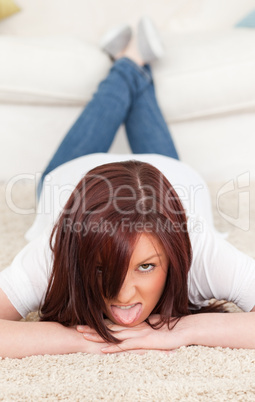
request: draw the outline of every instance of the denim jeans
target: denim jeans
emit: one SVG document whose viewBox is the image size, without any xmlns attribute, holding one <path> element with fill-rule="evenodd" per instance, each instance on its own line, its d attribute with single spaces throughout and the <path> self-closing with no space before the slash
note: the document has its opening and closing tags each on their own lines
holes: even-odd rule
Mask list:
<svg viewBox="0 0 255 402">
<path fill-rule="evenodd" d="M 129 143 L 133 153 L 156 153 L 178 159 L 178 155 L 170 133 L 157 103 L 151 70 L 148 64 L 141 67 L 131 60 L 125 57 L 115 61 L 107 77 L 99 84 L 98 89 L 77 120 L 66 135 L 43 173 L 38 188 L 38 195 L 40 194 L 44 177 L 51 171 L 60 165 L 71 160 L 88 154 L 108 151 L 113 141 L 119 126 L 124 123 Z"/>
</svg>

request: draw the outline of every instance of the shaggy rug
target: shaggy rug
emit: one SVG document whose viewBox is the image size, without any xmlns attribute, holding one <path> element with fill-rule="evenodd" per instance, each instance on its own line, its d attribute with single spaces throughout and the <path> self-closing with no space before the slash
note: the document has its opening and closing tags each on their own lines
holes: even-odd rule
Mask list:
<svg viewBox="0 0 255 402">
<path fill-rule="evenodd" d="M 143 355 L 126 353 L 105 356 L 82 354 L 83 353 L 57 356 L 36 356 L 19 359 L 0 359 L 0 401 L 56 401 L 60 400 L 79 401 L 95 401 L 99 400 L 114 401 L 255 401 L 255 350 L 214 348 L 195 346 L 179 348 L 175 353 L 168 355 L 160 352 L 150 351 Z M 254 239 L 255 233 L 255 182 L 244 189 L 232 190 L 228 192 L 222 190 L 224 183 L 210 183 L 215 224 L 219 231 L 229 232 L 228 240 L 241 250 L 255 257 Z M 34 218 L 33 212 L 24 216 L 17 209 L 23 210 L 34 207 L 35 191 L 32 185 L 26 181 L 15 185 L 7 207 L 5 185 L 0 185 L 0 270 L 8 265 L 17 252 L 25 245 L 24 233 L 31 224 Z M 229 311 L 236 311 L 236 307 L 229 303 Z M 37 319 L 32 315 L 27 320 Z M 217 196 L 219 204 L 216 208 Z"/>
</svg>

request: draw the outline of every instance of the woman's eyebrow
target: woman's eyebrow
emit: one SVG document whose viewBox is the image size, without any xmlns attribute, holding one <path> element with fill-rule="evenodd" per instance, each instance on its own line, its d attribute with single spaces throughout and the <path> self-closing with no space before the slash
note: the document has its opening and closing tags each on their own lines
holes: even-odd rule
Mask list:
<svg viewBox="0 0 255 402">
<path fill-rule="evenodd" d="M 137 265 L 141 265 L 145 263 L 145 262 L 150 260 L 151 259 L 157 257 L 159 258 L 163 255 L 161 254 L 154 254 L 148 257 L 144 260 L 136 264 Z"/>
</svg>

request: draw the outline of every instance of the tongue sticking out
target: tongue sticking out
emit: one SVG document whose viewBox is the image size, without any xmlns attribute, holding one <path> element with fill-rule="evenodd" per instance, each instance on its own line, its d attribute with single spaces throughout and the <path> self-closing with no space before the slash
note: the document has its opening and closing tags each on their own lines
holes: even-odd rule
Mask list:
<svg viewBox="0 0 255 402">
<path fill-rule="evenodd" d="M 122 309 L 116 306 L 112 305 L 111 308 L 112 313 L 114 317 L 119 323 L 124 324 L 130 324 L 134 322 L 134 321 L 138 319 L 142 311 L 142 305 L 141 303 L 137 303 L 135 306 L 128 309 Z"/>
</svg>

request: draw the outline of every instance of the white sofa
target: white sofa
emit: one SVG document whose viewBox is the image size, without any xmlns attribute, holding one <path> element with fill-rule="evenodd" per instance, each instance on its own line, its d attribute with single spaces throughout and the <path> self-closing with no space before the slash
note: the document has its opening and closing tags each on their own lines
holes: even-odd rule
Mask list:
<svg viewBox="0 0 255 402">
<path fill-rule="evenodd" d="M 253 155 L 255 140 L 255 30 L 234 29 L 234 24 L 255 6 L 255 0 L 225 0 L 224 4 L 218 0 L 175 0 L 143 1 L 111 0 L 107 2 L 83 0 L 75 0 L 71 3 L 63 0 L 16 0 L 22 11 L 0 22 L 0 166 L 0 180 L 8 180 L 14 175 L 41 172 L 57 145 L 91 97 L 101 79 L 105 76 L 111 65 L 110 59 L 97 48 L 98 38 L 112 25 L 127 21 L 134 25 L 143 13 L 154 18 L 156 25 L 161 29 L 166 51 L 165 59 L 153 64 L 153 69 L 158 99 L 182 159 L 197 169 L 207 181 L 226 180 L 233 179 L 249 171 L 251 179 L 255 177 L 255 162 Z M 122 126 L 110 151 L 119 153 L 130 152 Z"/>
</svg>

